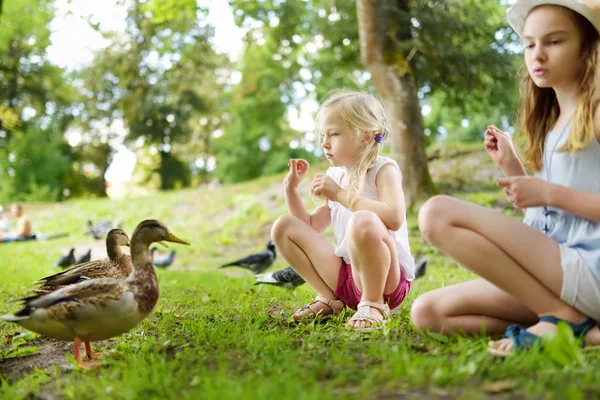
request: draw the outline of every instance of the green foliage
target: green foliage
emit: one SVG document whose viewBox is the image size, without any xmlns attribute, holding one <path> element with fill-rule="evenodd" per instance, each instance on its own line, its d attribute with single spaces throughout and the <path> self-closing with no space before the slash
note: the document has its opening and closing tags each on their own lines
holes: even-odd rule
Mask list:
<svg viewBox="0 0 600 400">
<path fill-rule="evenodd" d="M 65 154 L 61 137 L 52 137 L 49 132 L 28 123 L 25 132 L 14 131 L 14 138 L 6 148 L 0 151 L 0 180 L 4 182 L 0 188 L 0 201 L 5 203 L 16 200 L 55 201 L 59 199 L 63 188 L 62 179 L 70 170 L 69 157 Z"/>
<path fill-rule="evenodd" d="M 197 7 L 194 1 L 174 0 L 167 2 L 152 1 L 147 3 L 136 0 L 129 4 L 127 20 L 129 34 L 118 38 L 108 33 L 104 34 L 112 41 L 108 47 L 97 54 L 94 65 L 80 75 L 84 80 L 85 91 L 80 101 L 86 106 L 81 119 L 83 126 L 89 127 L 96 121 L 103 121 L 109 125 L 116 118 L 124 118 L 128 131 L 127 142 L 131 144 L 142 139 L 145 146 L 149 146 L 160 152 L 175 154 L 161 159 L 166 162 L 157 168 L 161 178 L 161 189 L 172 188 L 175 182 L 187 185 L 191 182 L 189 164 L 203 155 L 203 150 L 192 152 L 198 148 L 188 146 L 192 138 L 198 134 L 198 122 L 204 115 L 217 116 L 216 105 L 218 94 L 223 92 L 222 85 L 217 77 L 220 68 L 226 71 L 227 61 L 224 56 L 216 54 L 209 41 L 213 34 L 212 28 L 205 23 L 206 10 Z M 170 163 L 178 158 L 185 164 Z M 178 166 L 170 171 L 169 166 Z"/>
<path fill-rule="evenodd" d="M 218 154 L 218 173 L 224 181 L 236 182 L 250 179 L 286 169 L 289 157 L 301 157 L 313 160 L 314 156 L 304 150 L 292 150 L 289 145 L 292 139 L 302 139 L 288 124 L 285 118 L 287 102 L 281 99 L 285 92 L 282 88 L 286 83 L 287 72 L 284 64 L 272 61 L 273 48 L 279 45 L 268 37 L 264 45 L 251 41 L 242 61 L 241 70 L 243 79 L 230 95 L 230 113 L 231 123 L 217 142 Z M 268 144 L 268 148 L 260 149 L 260 140 Z"/>
<path fill-rule="evenodd" d="M 426 127 L 436 136 L 439 126 L 444 126 L 449 133 L 449 140 L 465 141 L 480 140 L 482 132 L 488 124 L 513 120 L 517 92 L 515 81 L 517 56 L 507 48 L 519 40 L 505 22 L 505 7 L 496 2 L 481 0 L 470 0 L 465 2 L 449 1 L 410 0 L 405 2 L 383 1 L 389 38 L 384 60 L 401 71 L 411 71 L 415 76 L 421 101 L 432 105 L 433 113 L 426 121 Z M 375 91 L 361 62 L 355 0 L 295 2 L 271 0 L 230 0 L 236 12 L 237 23 L 248 28 L 257 26 L 257 20 L 264 25 L 260 28 L 254 28 L 247 39 L 250 51 L 270 52 L 270 57 L 285 66 L 278 84 L 273 84 L 273 90 L 281 90 L 282 102 L 295 106 L 308 93 L 315 93 L 318 100 L 333 87 L 349 87 Z M 254 37 L 264 37 L 264 44 L 256 46 Z M 462 119 L 471 120 L 468 128 L 461 128 Z M 245 75 L 251 82 L 259 78 Z M 263 68 L 265 74 L 271 73 L 271 69 Z M 272 120 L 277 120 L 278 114 L 274 113 Z"/>
</svg>

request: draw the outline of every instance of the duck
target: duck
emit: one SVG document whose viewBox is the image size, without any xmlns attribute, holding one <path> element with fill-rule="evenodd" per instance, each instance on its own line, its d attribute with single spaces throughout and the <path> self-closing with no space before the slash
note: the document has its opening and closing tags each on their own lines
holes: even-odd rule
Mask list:
<svg viewBox="0 0 600 400">
<path fill-rule="evenodd" d="M 41 294 L 57 290 L 62 288 L 67 285 L 75 284 L 85 280 L 100 278 L 126 279 L 131 274 L 133 267 L 131 257 L 121 251 L 121 246 L 130 246 L 130 240 L 127 234 L 120 227 L 109 231 L 106 240 L 106 247 L 108 258 L 104 259 L 91 261 L 76 265 L 69 269 L 59 273 L 42 278 L 36 283 L 42 286 L 31 290 L 35 293 Z"/>
<path fill-rule="evenodd" d="M 21 299 L 24 307 L 15 313 L 1 316 L 0 320 L 15 323 L 26 329 L 48 337 L 64 341 L 72 341 L 74 346 L 73 352 L 76 363 L 83 369 L 94 369 L 102 364 L 96 359 L 102 354 L 92 352 L 91 342 L 103 340 L 118 336 L 132 329 L 148 316 L 155 306 L 159 297 L 159 287 L 156 274 L 149 255 L 149 246 L 155 242 L 165 241 L 189 245 L 191 244 L 175 236 L 164 224 L 157 220 L 149 219 L 139 223 L 131 236 L 131 256 L 133 264 L 133 271 L 127 279 L 101 278 L 83 281 L 46 294 L 40 294 Z M 82 361 L 81 348 L 82 341 L 85 346 L 85 354 L 91 361 Z"/>
<path fill-rule="evenodd" d="M 58 266 L 63 268 L 67 268 L 72 265 L 75 264 L 76 261 L 74 253 L 75 252 L 75 248 L 71 248 L 67 254 L 60 257 L 54 265 L 54 266 Z"/>
</svg>

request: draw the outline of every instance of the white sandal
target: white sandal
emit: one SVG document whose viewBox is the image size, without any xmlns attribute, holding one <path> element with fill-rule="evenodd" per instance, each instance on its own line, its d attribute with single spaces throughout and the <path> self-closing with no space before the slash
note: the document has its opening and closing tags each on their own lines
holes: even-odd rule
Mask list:
<svg viewBox="0 0 600 400">
<path fill-rule="evenodd" d="M 357 307 L 357 311 L 348 322 L 355 321 L 366 321 L 371 323 L 371 327 L 363 328 L 346 326 L 350 329 L 358 331 L 373 331 L 382 329 L 389 319 L 390 309 L 387 303 L 379 303 L 367 301 L 361 301 Z M 370 307 L 378 309 L 381 313 L 382 317 L 372 315 Z"/>
<path fill-rule="evenodd" d="M 319 295 L 315 300 L 310 303 L 305 305 L 300 309 L 295 312 L 292 317 L 297 323 L 304 319 L 315 319 L 324 320 L 328 318 L 333 315 L 337 315 L 344 309 L 345 305 L 342 300 L 331 300 Z M 330 312 L 324 313 L 325 309 L 316 310 L 310 306 L 320 303 L 327 305 L 326 306 L 330 308 Z"/>
</svg>

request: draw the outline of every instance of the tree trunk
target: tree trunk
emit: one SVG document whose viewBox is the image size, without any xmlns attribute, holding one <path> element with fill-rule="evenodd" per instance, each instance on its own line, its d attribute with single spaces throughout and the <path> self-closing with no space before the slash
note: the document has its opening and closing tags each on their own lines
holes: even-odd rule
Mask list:
<svg viewBox="0 0 600 400">
<path fill-rule="evenodd" d="M 394 36 L 384 12 L 384 6 L 388 5 L 396 11 L 408 11 L 407 1 L 399 0 L 392 3 L 385 0 L 356 0 L 362 61 L 371 76 L 389 118 L 392 156 L 399 164 L 403 175 L 403 188 L 408 208 L 412 207 L 420 200 L 427 198 L 434 193 L 435 189 L 429 173 L 424 145 L 423 124 L 414 76 L 409 64 L 403 54 L 399 54 L 398 41 L 410 39 L 409 19 Z"/>
</svg>

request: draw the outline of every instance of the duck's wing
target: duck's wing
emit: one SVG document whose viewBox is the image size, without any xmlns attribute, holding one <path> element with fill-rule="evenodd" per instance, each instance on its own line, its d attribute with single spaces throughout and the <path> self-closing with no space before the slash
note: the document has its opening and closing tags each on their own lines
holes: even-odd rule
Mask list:
<svg viewBox="0 0 600 400">
<path fill-rule="evenodd" d="M 69 285 L 77 282 L 83 278 L 81 277 L 95 278 L 99 277 L 99 273 L 113 267 L 110 259 L 104 259 L 102 260 L 96 260 L 81 264 L 79 264 L 65 271 L 39 279 L 41 280 L 37 284 L 56 286 L 61 285 Z"/>
<path fill-rule="evenodd" d="M 45 313 L 47 318 L 58 319 L 67 319 L 72 317 L 73 313 L 89 308 L 101 308 L 106 304 L 112 301 L 119 301 L 129 289 L 128 284 L 124 281 L 107 278 L 86 281 L 66 287 L 50 293 L 32 296 L 21 299 L 25 307 L 13 315 L 19 317 L 25 317 L 31 315 L 34 311 L 41 310 Z"/>
</svg>

